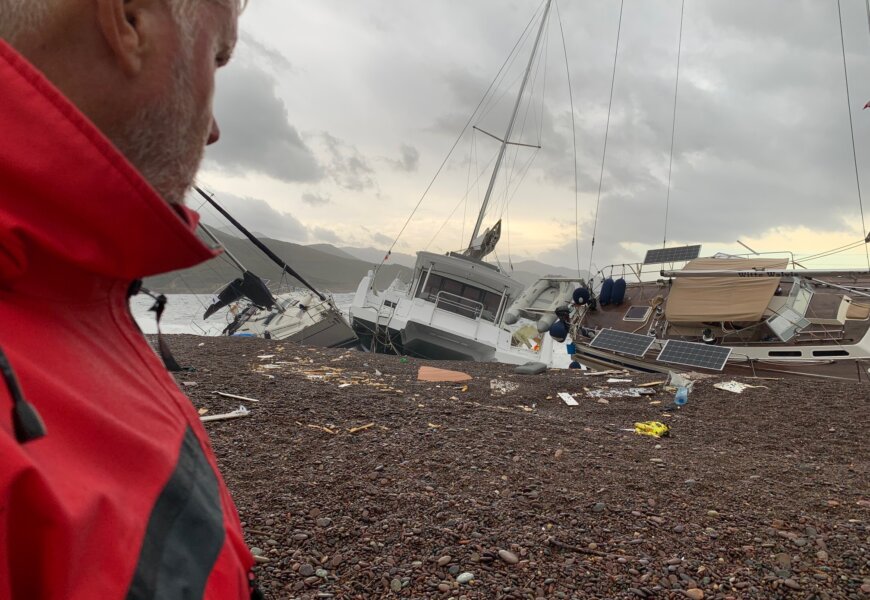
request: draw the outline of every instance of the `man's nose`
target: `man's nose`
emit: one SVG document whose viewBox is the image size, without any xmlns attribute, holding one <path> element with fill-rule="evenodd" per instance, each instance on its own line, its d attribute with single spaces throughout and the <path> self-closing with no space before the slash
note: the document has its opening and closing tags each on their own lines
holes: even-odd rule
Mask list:
<svg viewBox="0 0 870 600">
<path fill-rule="evenodd" d="M 212 119 L 210 132 L 207 141 L 207 145 L 210 145 L 218 141 L 220 134 L 220 130 L 217 122 L 214 116 Z"/>
</svg>

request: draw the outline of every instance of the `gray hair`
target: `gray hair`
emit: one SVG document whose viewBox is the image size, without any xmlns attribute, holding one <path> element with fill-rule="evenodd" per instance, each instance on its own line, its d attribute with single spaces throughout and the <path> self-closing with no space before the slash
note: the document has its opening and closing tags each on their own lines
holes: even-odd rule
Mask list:
<svg viewBox="0 0 870 600">
<path fill-rule="evenodd" d="M 14 44 L 16 36 L 37 29 L 46 19 L 54 5 L 65 0 L 0 0 L 0 38 Z M 181 24 L 190 23 L 190 18 L 196 5 L 204 0 L 164 0 L 169 3 L 176 20 Z M 247 0 L 205 0 L 218 3 L 227 6 L 235 6 L 240 12 L 247 3 Z"/>
</svg>

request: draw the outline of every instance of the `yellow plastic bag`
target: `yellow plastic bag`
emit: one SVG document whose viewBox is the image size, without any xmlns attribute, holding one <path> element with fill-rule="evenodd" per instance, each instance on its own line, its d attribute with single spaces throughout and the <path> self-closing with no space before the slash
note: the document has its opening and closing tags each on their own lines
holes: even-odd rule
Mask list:
<svg viewBox="0 0 870 600">
<path fill-rule="evenodd" d="M 638 422 L 634 424 L 634 432 L 640 435 L 646 435 L 658 438 L 668 436 L 670 430 L 669 426 L 663 423 L 655 421 L 649 421 L 645 422 Z"/>
</svg>

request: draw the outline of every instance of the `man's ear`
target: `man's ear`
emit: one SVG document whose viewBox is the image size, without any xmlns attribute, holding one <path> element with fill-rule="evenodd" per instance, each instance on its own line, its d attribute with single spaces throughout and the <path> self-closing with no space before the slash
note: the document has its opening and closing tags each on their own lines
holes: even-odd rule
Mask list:
<svg viewBox="0 0 870 600">
<path fill-rule="evenodd" d="M 143 23 L 141 11 L 143 3 L 135 0 L 95 0 L 97 5 L 97 22 L 107 44 L 124 73 L 132 77 L 141 71 L 145 44 L 142 34 Z"/>
</svg>

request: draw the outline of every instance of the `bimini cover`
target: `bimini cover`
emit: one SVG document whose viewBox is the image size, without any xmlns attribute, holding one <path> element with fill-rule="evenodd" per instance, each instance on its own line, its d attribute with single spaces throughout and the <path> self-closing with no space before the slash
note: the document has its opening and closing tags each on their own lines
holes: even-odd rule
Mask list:
<svg viewBox="0 0 870 600">
<path fill-rule="evenodd" d="M 720 277 L 677 277 L 668 298 L 665 311 L 667 319 L 673 323 L 732 322 L 751 322 L 761 320 L 764 312 L 780 283 L 780 278 L 764 278 Z M 700 258 L 688 262 L 683 269 L 687 271 L 725 270 L 730 271 L 772 269 L 784 269 L 788 263 L 787 259 L 756 259 Z"/>
</svg>

